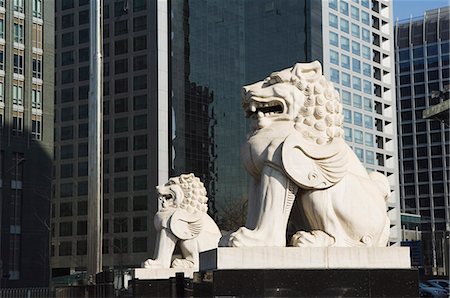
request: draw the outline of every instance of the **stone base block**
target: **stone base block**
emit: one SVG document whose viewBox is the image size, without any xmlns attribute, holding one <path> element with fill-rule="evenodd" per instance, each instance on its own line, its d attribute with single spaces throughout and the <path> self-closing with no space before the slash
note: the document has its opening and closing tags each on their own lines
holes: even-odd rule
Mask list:
<svg viewBox="0 0 450 298">
<path fill-rule="evenodd" d="M 353 247 L 349 248 L 343 247 L 329 247 L 309 248 L 287 247 L 246 247 L 242 248 L 226 247 L 221 247 L 216 249 L 200 253 L 200 271 L 214 270 L 243 269 L 411 269 L 409 247 L 381 247 L 361 248 Z"/>
<path fill-rule="evenodd" d="M 184 277 L 192 279 L 193 275 L 194 269 L 190 268 L 191 269 L 186 269 L 164 268 L 152 269 L 142 268 L 136 268 L 130 270 L 130 274 L 132 279 L 147 280 L 164 279 L 168 279 L 172 277 L 175 277 L 177 273 L 183 273 Z"/>
<path fill-rule="evenodd" d="M 194 297 L 218 297 L 222 296 L 249 297 L 418 297 L 418 271 L 413 269 L 290 269 L 249 269 L 245 270 L 215 270 L 196 273 L 193 281 Z"/>
</svg>

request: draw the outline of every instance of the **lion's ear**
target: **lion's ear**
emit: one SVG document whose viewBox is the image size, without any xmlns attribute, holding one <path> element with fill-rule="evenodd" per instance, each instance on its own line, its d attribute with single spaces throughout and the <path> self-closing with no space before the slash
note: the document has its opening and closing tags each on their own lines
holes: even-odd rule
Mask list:
<svg viewBox="0 0 450 298">
<path fill-rule="evenodd" d="M 174 235 L 180 239 L 185 240 L 192 239 L 198 236 L 201 231 L 203 227 L 203 222 L 202 218 L 204 214 L 199 212 L 190 213 L 183 209 L 177 209 L 173 214 L 170 220 L 170 229 Z"/>
<path fill-rule="evenodd" d="M 293 133 L 285 139 L 282 150 L 282 164 L 288 176 L 300 187 L 306 189 L 324 189 L 334 185 L 344 177 L 347 171 L 348 149 L 343 139 L 339 138 L 333 139 L 330 143 L 322 145 L 314 144 L 310 141 L 306 140 L 300 133 Z"/>
</svg>

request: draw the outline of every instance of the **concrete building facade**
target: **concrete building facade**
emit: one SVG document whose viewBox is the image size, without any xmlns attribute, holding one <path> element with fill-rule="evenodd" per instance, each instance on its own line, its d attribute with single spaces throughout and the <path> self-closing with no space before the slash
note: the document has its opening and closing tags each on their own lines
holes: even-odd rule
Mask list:
<svg viewBox="0 0 450 298">
<path fill-rule="evenodd" d="M 39 0 L 27 1 L 13 0 L 15 1 L 0 1 L 0 274 L 0 287 L 38 287 L 49 286 L 49 242 L 51 186 L 53 146 L 53 97 L 54 75 L 53 63 L 54 51 L 54 8 L 52 2 Z"/>
</svg>

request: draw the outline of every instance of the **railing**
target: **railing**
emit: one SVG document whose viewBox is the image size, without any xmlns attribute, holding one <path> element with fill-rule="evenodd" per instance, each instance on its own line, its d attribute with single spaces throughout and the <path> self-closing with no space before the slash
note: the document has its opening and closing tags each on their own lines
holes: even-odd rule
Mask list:
<svg viewBox="0 0 450 298">
<path fill-rule="evenodd" d="M 5 289 L 0 289 L 0 298 L 48 298 L 55 297 L 55 291 L 49 288 L 3 288 Z"/>
</svg>

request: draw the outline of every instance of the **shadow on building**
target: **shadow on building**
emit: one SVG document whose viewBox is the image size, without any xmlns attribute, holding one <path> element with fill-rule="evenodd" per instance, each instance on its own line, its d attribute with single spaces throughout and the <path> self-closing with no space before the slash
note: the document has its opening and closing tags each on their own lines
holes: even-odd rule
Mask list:
<svg viewBox="0 0 450 298">
<path fill-rule="evenodd" d="M 51 191 L 52 171 L 52 157 L 53 147 L 47 143 L 36 139 L 42 139 L 42 136 L 25 130 L 19 131 L 8 126 L 0 127 L 0 213 L 1 233 L 0 244 L 1 250 L 0 267 L 1 279 L 0 288 L 29 287 L 47 287 L 49 283 L 49 252 Z"/>
</svg>

